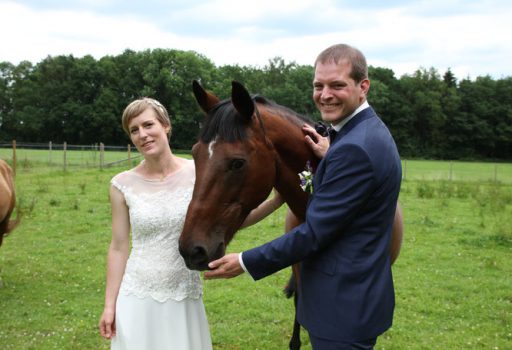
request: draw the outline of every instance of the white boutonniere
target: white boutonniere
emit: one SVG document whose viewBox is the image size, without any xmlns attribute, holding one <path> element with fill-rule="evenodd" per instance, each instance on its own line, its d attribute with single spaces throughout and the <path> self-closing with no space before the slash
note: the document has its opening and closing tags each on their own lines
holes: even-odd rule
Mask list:
<svg viewBox="0 0 512 350">
<path fill-rule="evenodd" d="M 312 168 L 310 164 L 310 161 L 308 160 L 305 167 L 305 170 L 301 172 L 298 174 L 300 181 L 300 185 L 303 191 L 308 192 L 306 193 L 312 194 L 313 192 L 313 175 Z"/>
</svg>

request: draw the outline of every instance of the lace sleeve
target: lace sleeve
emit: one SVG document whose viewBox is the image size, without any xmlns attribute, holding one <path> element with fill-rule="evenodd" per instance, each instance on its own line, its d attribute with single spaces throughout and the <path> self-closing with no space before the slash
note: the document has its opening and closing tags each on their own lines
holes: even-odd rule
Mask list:
<svg viewBox="0 0 512 350">
<path fill-rule="evenodd" d="M 133 176 L 131 176 L 130 171 L 124 171 L 120 173 L 119 173 L 112 178 L 110 182 L 111 182 L 112 187 L 113 186 L 126 196 L 127 190 L 133 186 Z"/>
<path fill-rule="evenodd" d="M 126 171 L 121 173 L 120 173 L 113 177 L 110 182 L 113 187 L 120 191 L 123 195 L 125 199 L 126 204 L 130 207 L 131 205 L 131 201 L 130 197 L 131 189 L 130 191 L 131 186 L 129 186 L 129 178 L 127 173 Z"/>
<path fill-rule="evenodd" d="M 124 194 L 125 186 L 121 185 L 116 178 L 115 176 L 114 178 L 112 178 L 110 182 L 112 186 L 119 190 L 120 192 Z"/>
</svg>

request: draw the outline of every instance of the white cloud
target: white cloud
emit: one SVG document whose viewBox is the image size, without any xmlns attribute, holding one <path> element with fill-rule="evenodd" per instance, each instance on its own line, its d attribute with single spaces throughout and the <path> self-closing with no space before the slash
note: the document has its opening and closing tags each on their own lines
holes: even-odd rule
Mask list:
<svg viewBox="0 0 512 350">
<path fill-rule="evenodd" d="M 235 23 L 239 24 L 260 22 L 270 17 L 284 16 L 292 16 L 318 7 L 321 3 L 325 3 L 325 0 L 299 0 L 289 1 L 267 0 L 250 1 L 232 0 L 218 0 L 214 1 L 209 1 L 194 5 L 192 1 L 190 7 L 176 12 L 174 17 L 179 17 L 192 18 L 200 23 L 206 22 L 209 23 L 215 23 L 221 26 L 227 23 Z"/>
<path fill-rule="evenodd" d="M 161 11 L 152 4 L 152 11 L 161 12 L 160 18 L 154 12 L 144 17 L 138 12 L 120 15 L 115 11 L 96 13 L 89 5 L 88 10 L 39 10 L 16 3 L 0 1 L 0 31 L 3 35 L 0 50 L 0 61 L 9 61 L 16 64 L 23 60 L 38 62 L 49 55 L 73 55 L 79 57 L 89 54 L 97 58 L 122 53 L 125 49 L 140 50 L 151 48 L 171 48 L 183 50 L 194 50 L 205 55 L 217 64 L 264 65 L 276 55 L 301 64 L 312 64 L 317 54 L 323 49 L 335 43 L 344 42 L 355 45 L 366 54 L 369 64 L 393 69 L 397 76 L 412 72 L 421 67 L 427 68 L 434 67 L 442 74 L 448 67 L 460 78 L 489 74 L 498 78 L 512 75 L 512 45 L 507 37 L 512 31 L 512 10 L 507 1 L 468 2 L 467 6 L 457 1 L 421 2 L 404 5 L 380 5 L 380 10 L 370 7 L 358 8 L 331 0 L 300 0 L 288 1 L 262 0 L 257 3 L 239 0 L 225 0 L 194 2 L 181 3 L 178 8 L 161 1 Z M 110 1 L 103 6 L 112 6 L 117 3 L 124 8 L 127 2 Z"/>
</svg>

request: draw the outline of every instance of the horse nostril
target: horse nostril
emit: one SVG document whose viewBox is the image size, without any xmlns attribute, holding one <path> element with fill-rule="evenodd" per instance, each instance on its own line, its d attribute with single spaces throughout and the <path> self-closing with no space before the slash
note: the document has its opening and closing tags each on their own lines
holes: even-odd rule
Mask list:
<svg viewBox="0 0 512 350">
<path fill-rule="evenodd" d="M 193 247 L 190 253 L 190 262 L 195 266 L 202 266 L 207 265 L 208 261 L 208 255 L 206 249 L 202 246 L 196 246 L 194 247 Z"/>
</svg>

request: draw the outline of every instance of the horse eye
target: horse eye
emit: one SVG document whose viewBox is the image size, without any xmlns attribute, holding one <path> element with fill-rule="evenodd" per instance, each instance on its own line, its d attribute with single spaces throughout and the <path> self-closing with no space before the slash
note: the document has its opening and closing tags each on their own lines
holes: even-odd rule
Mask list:
<svg viewBox="0 0 512 350">
<path fill-rule="evenodd" d="M 244 166 L 245 162 L 245 160 L 243 159 L 232 159 L 229 166 L 230 170 L 235 171 L 239 170 Z"/>
</svg>

